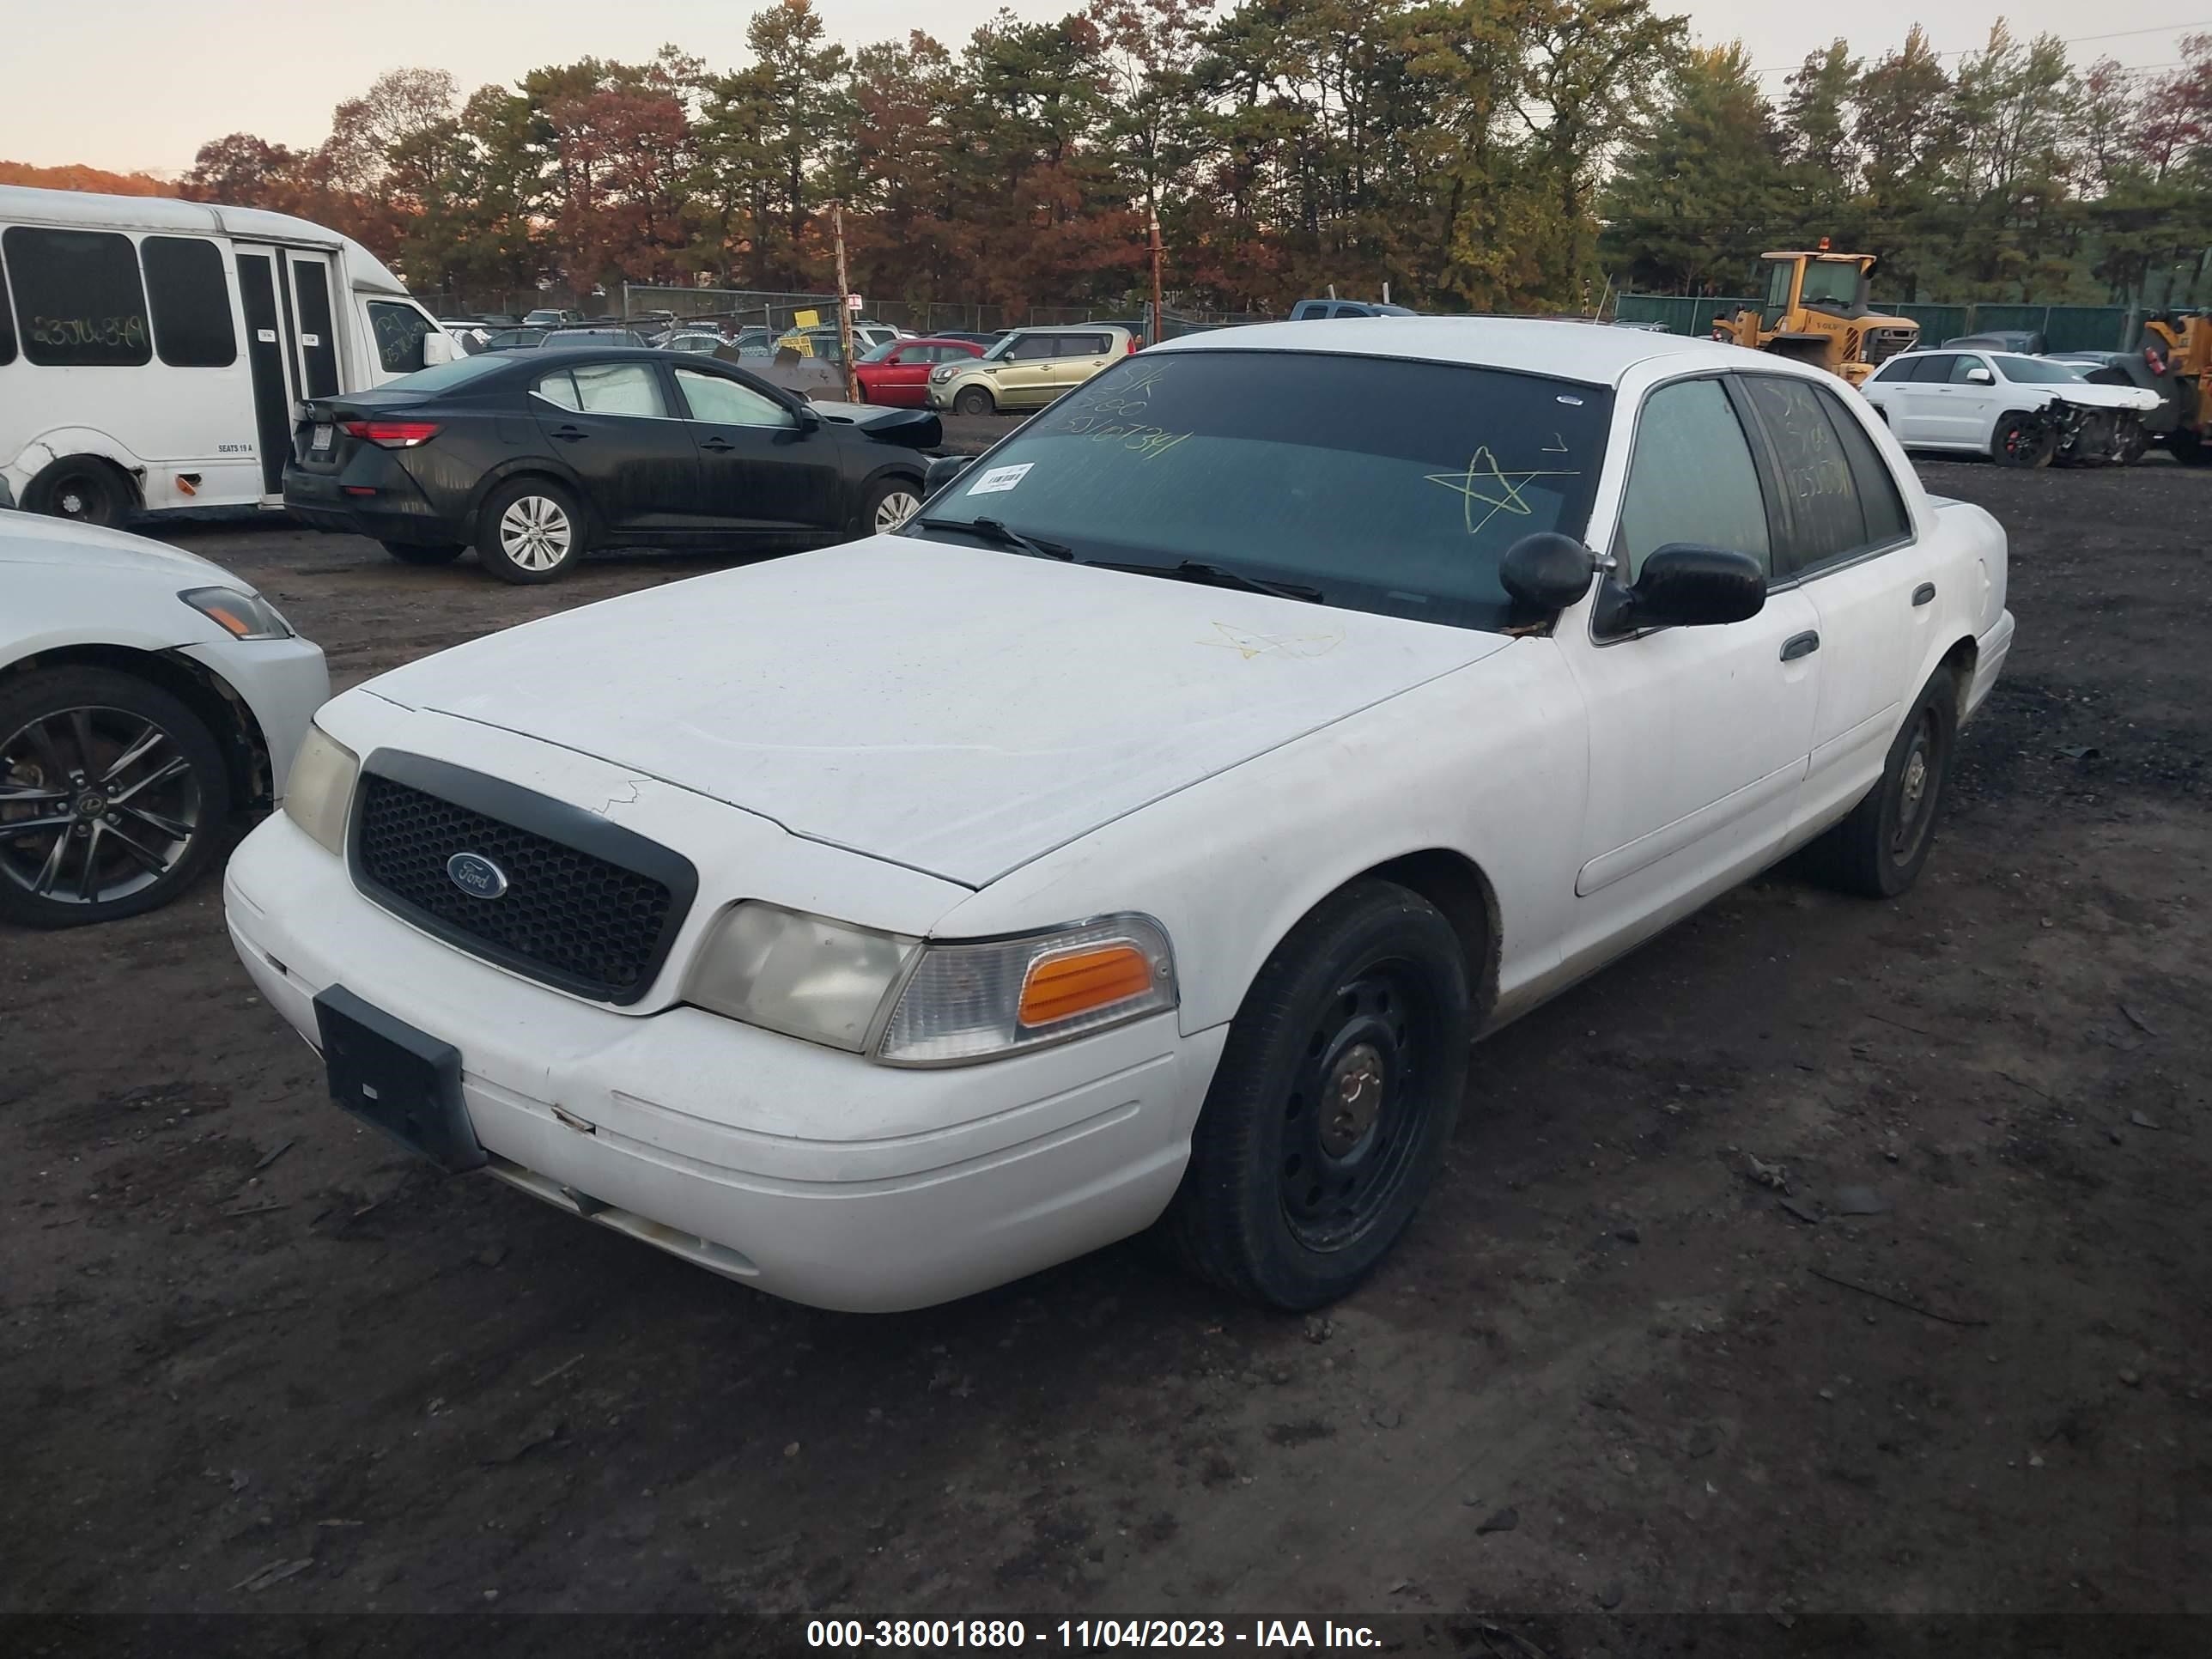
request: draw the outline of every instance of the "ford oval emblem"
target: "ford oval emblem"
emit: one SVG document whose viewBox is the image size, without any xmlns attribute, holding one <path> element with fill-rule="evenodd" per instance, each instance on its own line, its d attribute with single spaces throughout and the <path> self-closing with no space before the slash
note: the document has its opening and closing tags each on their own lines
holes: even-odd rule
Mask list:
<svg viewBox="0 0 2212 1659">
<path fill-rule="evenodd" d="M 446 867 L 450 880 L 465 893 L 479 899 L 495 900 L 507 892 L 509 882 L 502 869 L 489 860 L 474 853 L 462 852 L 450 856 Z"/>
</svg>

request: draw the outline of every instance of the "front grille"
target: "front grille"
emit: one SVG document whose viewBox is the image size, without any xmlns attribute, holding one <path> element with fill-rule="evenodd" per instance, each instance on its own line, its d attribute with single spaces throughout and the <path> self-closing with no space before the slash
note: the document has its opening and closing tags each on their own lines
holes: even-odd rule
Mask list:
<svg viewBox="0 0 2212 1659">
<path fill-rule="evenodd" d="M 354 836 L 356 872 L 371 896 L 466 950 L 567 989 L 617 1003 L 634 1000 L 646 990 L 665 949 L 678 896 L 662 880 L 392 778 L 363 771 Z M 448 876 L 449 860 L 468 853 L 497 866 L 508 884 L 501 896 L 483 899 L 464 890 Z"/>
</svg>

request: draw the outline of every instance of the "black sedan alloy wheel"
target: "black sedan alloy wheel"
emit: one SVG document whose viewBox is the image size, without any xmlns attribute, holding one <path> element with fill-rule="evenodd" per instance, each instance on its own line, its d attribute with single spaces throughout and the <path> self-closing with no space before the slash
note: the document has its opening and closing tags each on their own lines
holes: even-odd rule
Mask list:
<svg viewBox="0 0 2212 1659">
<path fill-rule="evenodd" d="M 228 806 L 228 787 L 220 752 L 203 721 L 168 694 L 125 674 L 102 670 L 63 670 L 30 677 L 0 696 L 0 917 L 35 927 L 65 927 L 138 913 L 165 902 L 211 859 Z"/>
</svg>

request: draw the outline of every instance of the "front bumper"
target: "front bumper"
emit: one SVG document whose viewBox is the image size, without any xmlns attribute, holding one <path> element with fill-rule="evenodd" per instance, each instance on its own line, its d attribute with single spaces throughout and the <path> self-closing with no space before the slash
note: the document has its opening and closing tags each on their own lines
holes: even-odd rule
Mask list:
<svg viewBox="0 0 2212 1659">
<path fill-rule="evenodd" d="M 316 712 L 331 695 L 325 655 L 315 643 L 296 636 L 283 640 L 227 641 L 183 647 L 181 652 L 219 677 L 247 707 L 258 726 L 267 750 L 271 802 L 281 802 L 294 760 Z"/>
<path fill-rule="evenodd" d="M 647 1016 L 618 1013 L 519 978 L 424 935 L 360 896 L 342 864 L 281 815 L 258 828 L 234 856 L 224 885 L 229 928 L 241 959 L 269 1003 L 313 1042 L 315 994 L 335 983 L 461 1051 L 463 1099 L 495 1173 L 539 1197 L 775 1295 L 827 1308 L 876 1312 L 929 1305 L 1004 1283 L 1142 1230 L 1173 1195 L 1226 1028 L 1182 1038 L 1170 1013 L 1060 1047 L 969 1067 L 903 1071 L 678 1006 Z"/>
</svg>

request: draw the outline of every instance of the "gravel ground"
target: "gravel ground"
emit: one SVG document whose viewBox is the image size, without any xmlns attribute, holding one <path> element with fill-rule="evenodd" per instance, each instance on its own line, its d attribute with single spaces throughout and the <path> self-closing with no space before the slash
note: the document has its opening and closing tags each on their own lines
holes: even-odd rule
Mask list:
<svg viewBox="0 0 2212 1659">
<path fill-rule="evenodd" d="M 1938 848 L 1918 890 L 1894 904 L 1839 899 L 1779 869 L 1481 1046 L 1449 1166 L 1407 1243 L 1366 1289 L 1321 1319 L 1281 1319 L 1225 1303 L 1174 1275 L 1139 1241 L 955 1306 L 890 1318 L 844 1317 L 774 1303 L 481 1179 L 442 1180 L 336 1112 L 313 1054 L 258 1003 L 225 939 L 213 880 L 167 911 L 94 932 L 0 935 L 0 1611 L 45 1613 L 556 1610 L 968 1616 L 1432 1614 L 1462 1651 L 1686 1651 L 1674 1615 L 1744 1614 L 1768 1651 L 1832 1615 L 2212 1613 L 2212 1273 L 2204 1249 L 2212 1051 L 2204 567 L 2212 471 L 2025 472 L 1928 462 L 1930 487 L 1986 504 L 2012 532 L 2019 647 L 1990 710 L 1969 732 Z M 266 522 L 165 531 L 260 584 L 328 650 L 339 684 L 523 618 L 702 571 L 712 561 L 626 555 L 548 588 L 396 565 L 368 544 Z M 1752 1157 L 1787 1171 L 1795 1213 L 1750 1176 Z"/>
</svg>

